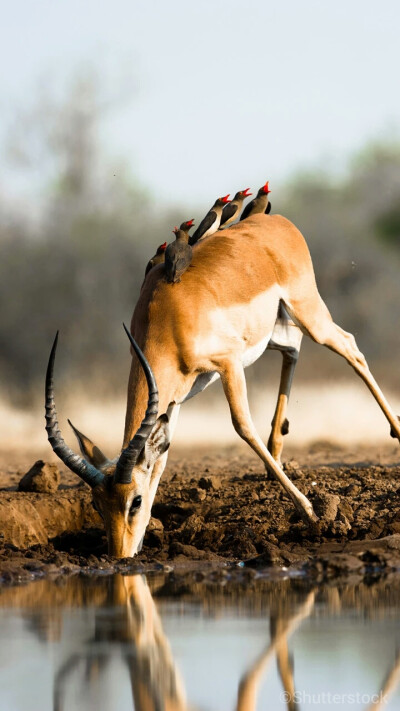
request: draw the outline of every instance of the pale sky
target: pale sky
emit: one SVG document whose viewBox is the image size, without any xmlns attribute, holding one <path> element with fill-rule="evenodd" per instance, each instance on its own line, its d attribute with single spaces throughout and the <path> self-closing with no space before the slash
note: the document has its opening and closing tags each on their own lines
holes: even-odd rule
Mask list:
<svg viewBox="0 0 400 711">
<path fill-rule="evenodd" d="M 395 0 L 339 0 L 335 3 L 321 0 L 248 0 L 242 3 L 237 0 L 141 0 L 0 0 L 1 18 L 0 65 L 0 137 L 16 106 L 31 103 L 39 82 L 62 86 L 68 77 L 89 63 L 99 70 L 108 91 L 125 76 L 133 76 L 135 87 L 130 82 L 119 108 L 104 123 L 102 135 L 106 152 L 123 156 L 140 179 L 162 203 L 212 203 L 217 196 L 250 186 L 256 188 L 270 178 L 272 189 L 295 170 L 324 164 L 337 169 L 368 140 L 397 132 L 400 115 L 400 3 Z"/>
</svg>

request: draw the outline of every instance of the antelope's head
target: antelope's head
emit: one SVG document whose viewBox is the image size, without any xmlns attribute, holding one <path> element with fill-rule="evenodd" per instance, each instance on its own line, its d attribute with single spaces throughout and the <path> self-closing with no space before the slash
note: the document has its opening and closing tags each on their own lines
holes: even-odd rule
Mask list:
<svg viewBox="0 0 400 711">
<path fill-rule="evenodd" d="M 170 441 L 167 415 L 158 416 L 158 391 L 155 379 L 147 360 L 127 329 L 124 324 L 125 330 L 143 368 L 146 378 L 149 392 L 146 413 L 138 430 L 128 445 L 115 460 L 108 460 L 98 447 L 70 423 L 78 440 L 83 457 L 74 453 L 65 442 L 59 429 L 54 399 L 54 385 L 53 380 L 54 364 L 58 339 L 58 332 L 53 344 L 46 373 L 45 414 L 48 438 L 53 450 L 65 465 L 92 488 L 93 505 L 103 519 L 108 541 L 108 550 L 110 555 L 120 558 L 133 556 L 140 550 L 147 525 L 150 518 L 152 500 L 150 494 L 151 475 L 156 462 L 169 447 Z"/>
</svg>

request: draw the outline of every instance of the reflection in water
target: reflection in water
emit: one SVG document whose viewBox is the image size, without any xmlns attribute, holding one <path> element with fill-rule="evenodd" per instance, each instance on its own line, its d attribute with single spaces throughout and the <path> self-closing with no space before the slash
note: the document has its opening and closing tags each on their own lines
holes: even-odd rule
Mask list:
<svg viewBox="0 0 400 711">
<path fill-rule="evenodd" d="M 295 692 L 292 661 L 289 654 L 288 645 L 288 639 L 305 618 L 309 616 L 313 608 L 315 597 L 315 593 L 310 591 L 297 611 L 287 615 L 278 609 L 271 611 L 270 620 L 270 642 L 266 649 L 244 675 L 239 685 L 237 711 L 253 711 L 256 707 L 256 697 L 261 679 L 272 656 L 276 654 L 279 673 L 284 691 L 283 699 L 287 699 L 287 706 L 290 711 L 294 710 L 297 706 L 295 702 Z"/>
<path fill-rule="evenodd" d="M 166 626 L 181 619 L 198 620 L 200 614 L 221 629 L 221 620 L 230 621 L 230 630 L 240 623 L 235 635 L 243 645 L 241 668 L 235 679 L 227 670 L 228 656 L 215 657 L 215 637 L 206 640 L 211 666 L 219 665 L 218 676 L 230 687 L 231 711 L 255 711 L 259 709 L 286 709 L 349 708 L 371 710 L 398 708 L 395 697 L 400 677 L 400 655 L 393 655 L 387 669 L 382 669 L 380 657 L 375 659 L 375 667 L 387 673 L 381 684 L 368 692 L 363 688 L 352 688 L 352 693 L 344 693 L 334 674 L 322 692 L 319 679 L 322 672 L 316 663 L 315 650 L 322 659 L 332 653 L 326 642 L 327 631 L 333 648 L 339 643 L 335 623 L 350 651 L 354 633 L 362 633 L 366 626 L 371 636 L 380 630 L 391 650 L 399 643 L 398 611 L 400 582 L 319 587 L 312 588 L 304 581 L 268 580 L 229 582 L 224 586 L 207 583 L 174 583 L 174 579 L 152 577 L 150 583 L 159 604 Z M 25 664 L 31 658 L 27 641 L 33 637 L 40 641 L 41 648 L 56 648 L 64 657 L 54 666 L 52 701 L 48 698 L 48 688 L 37 689 L 39 701 L 37 708 L 64 711 L 79 709 L 154 711 L 183 711 L 195 708 L 187 703 L 185 687 L 148 583 L 143 576 L 114 576 L 102 579 L 72 578 L 62 582 L 40 581 L 21 588 L 0 590 L 0 629 L 3 645 L 7 642 L 6 635 L 15 634 L 18 653 Z M 260 653 L 244 652 L 246 635 L 242 622 L 258 620 L 261 625 L 267 618 L 269 623 L 269 639 Z M 22 689 L 16 693 L 0 684 L 0 709 L 6 711 L 35 708 L 31 685 L 25 697 Z M 207 698 L 204 708 L 219 709 L 218 689 L 210 682 L 202 696 Z M 267 670 L 275 659 L 280 687 L 266 687 Z M 180 663 L 186 668 L 191 665 L 189 683 L 196 671 L 196 660 L 181 655 Z M 294 667 L 303 661 L 301 688 L 295 684 Z M 130 681 L 131 699 L 127 698 L 123 670 Z M 308 637 L 298 640 L 301 628 L 308 622 Z M 194 642 L 195 635 L 189 624 L 189 639 Z M 349 664 L 361 663 L 350 654 Z M 25 627 L 15 633 L 22 618 Z M 17 608 L 18 616 L 10 614 L 10 608 Z M 367 663 L 366 678 L 372 674 Z M 81 617 L 70 616 L 75 609 Z M 94 703 L 96 688 L 101 690 Z M 175 639 L 176 628 L 169 635 Z"/>
<path fill-rule="evenodd" d="M 122 661 L 128 669 L 135 709 L 142 711 L 181 710 L 186 709 L 186 703 L 184 689 L 172 657 L 168 641 L 163 632 L 160 618 L 147 584 L 142 576 L 127 576 L 115 575 L 110 582 L 106 603 L 110 614 L 102 615 L 95 618 L 95 629 L 93 637 L 89 642 L 83 655 L 74 654 L 64 663 L 55 676 L 54 691 L 54 711 L 63 711 L 62 701 L 65 687 L 69 682 L 75 669 L 83 662 L 85 669 L 85 680 L 87 684 L 96 679 L 115 653 L 115 644 L 120 647 Z"/>
</svg>

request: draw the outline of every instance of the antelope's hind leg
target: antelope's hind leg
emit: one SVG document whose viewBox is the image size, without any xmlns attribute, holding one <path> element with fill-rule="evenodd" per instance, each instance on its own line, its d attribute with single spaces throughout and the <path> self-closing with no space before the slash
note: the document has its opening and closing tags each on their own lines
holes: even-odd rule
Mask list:
<svg viewBox="0 0 400 711">
<path fill-rule="evenodd" d="M 287 418 L 287 409 L 294 373 L 298 358 L 303 334 L 301 330 L 290 318 L 282 302 L 280 302 L 277 319 L 271 339 L 268 345 L 268 349 L 273 350 L 279 350 L 282 355 L 282 365 L 278 397 L 275 412 L 271 424 L 272 428 L 268 442 L 268 449 L 278 464 L 281 464 L 281 456 L 283 448 L 283 438 L 289 431 L 289 422 Z"/>
<path fill-rule="evenodd" d="M 287 304 L 287 309 L 303 331 L 316 342 L 327 347 L 343 357 L 366 384 L 390 424 L 390 434 L 400 440 L 400 423 L 378 385 L 371 372 L 364 356 L 359 350 L 353 335 L 345 331 L 333 321 L 328 309 L 317 292 L 304 301 Z"/>
</svg>

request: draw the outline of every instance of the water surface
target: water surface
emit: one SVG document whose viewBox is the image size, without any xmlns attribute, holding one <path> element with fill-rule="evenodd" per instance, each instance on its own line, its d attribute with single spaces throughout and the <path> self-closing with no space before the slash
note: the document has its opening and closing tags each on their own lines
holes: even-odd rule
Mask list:
<svg viewBox="0 0 400 711">
<path fill-rule="evenodd" d="M 239 577 L 177 577 L 173 575 L 89 577 L 79 576 L 53 581 L 41 580 L 22 587 L 0 589 L 0 711 L 126 711 L 183 711 L 187 709 L 241 711 L 312 709 L 400 709 L 400 656 L 400 581 L 395 578 L 381 582 L 316 586 L 304 580 Z"/>
</svg>

